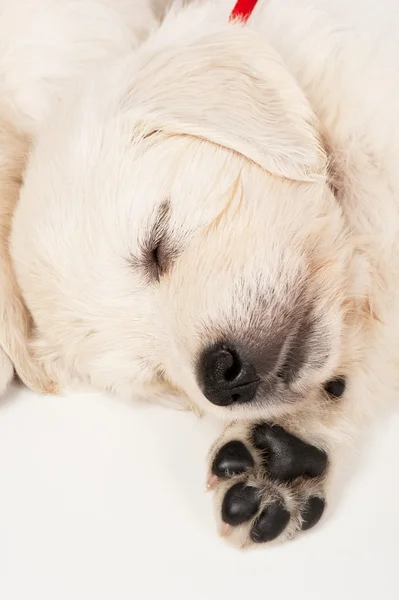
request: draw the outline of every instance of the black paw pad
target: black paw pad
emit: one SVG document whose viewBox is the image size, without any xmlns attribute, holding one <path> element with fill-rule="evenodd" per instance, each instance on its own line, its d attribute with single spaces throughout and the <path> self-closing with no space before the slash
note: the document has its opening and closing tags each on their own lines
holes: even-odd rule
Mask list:
<svg viewBox="0 0 399 600">
<path fill-rule="evenodd" d="M 327 455 L 324 451 L 309 444 L 289 433 L 280 426 L 271 426 L 267 424 L 260 424 L 255 427 L 253 433 L 253 442 L 256 447 L 262 451 L 265 467 L 272 478 L 284 481 L 289 481 L 301 476 L 310 477 L 317 477 L 323 474 L 327 466 Z"/>
<path fill-rule="evenodd" d="M 303 520 L 302 526 L 302 530 L 306 531 L 310 529 L 316 525 L 322 516 L 325 508 L 325 500 L 321 498 L 317 497 L 310 497 L 304 507 L 301 513 L 301 516 Z"/>
<path fill-rule="evenodd" d="M 262 543 L 269 542 L 277 538 L 283 531 L 289 522 L 290 514 L 282 504 L 278 502 L 276 502 L 264 509 L 256 520 L 251 530 L 250 536 L 252 541 L 256 543 Z"/>
<path fill-rule="evenodd" d="M 254 460 L 250 452 L 242 442 L 238 441 L 231 441 L 226 444 L 220 449 L 215 458 L 212 465 L 212 473 L 219 477 L 231 477 L 235 475 L 241 474 L 250 470 L 254 467 Z"/>
<path fill-rule="evenodd" d="M 240 525 L 254 516 L 259 508 L 259 496 L 257 488 L 252 486 L 248 486 L 243 483 L 237 483 L 229 489 L 224 498 L 222 505 L 222 518 L 225 523 L 234 526 Z"/>
</svg>

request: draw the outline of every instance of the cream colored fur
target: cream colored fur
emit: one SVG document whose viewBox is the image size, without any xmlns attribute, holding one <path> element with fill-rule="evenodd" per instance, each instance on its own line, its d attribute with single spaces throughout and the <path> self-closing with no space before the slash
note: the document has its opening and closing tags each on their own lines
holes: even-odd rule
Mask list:
<svg viewBox="0 0 399 600">
<path fill-rule="evenodd" d="M 96 0 L 82 3 L 47 0 L 28 0 L 18 4 L 1 0 L 0 5 L 0 254 L 0 393 L 4 391 L 13 376 L 13 367 L 24 383 L 36 391 L 55 392 L 58 385 L 50 379 L 41 362 L 34 361 L 29 352 L 28 338 L 31 327 L 30 317 L 24 306 L 9 258 L 9 239 L 11 220 L 17 200 L 26 158 L 37 131 L 51 107 L 75 81 L 97 62 L 136 47 L 157 24 L 157 17 L 152 8 L 160 10 L 164 3 L 154 0 L 154 8 L 145 0 L 133 4 L 127 0 L 97 2 Z"/>
<path fill-rule="evenodd" d="M 25 0 L 26 13 L 7 0 L 0 0 L 0 115 L 5 135 L 17 141 L 0 143 L 2 177 L 1 214 L 12 212 L 28 146 L 30 154 L 12 227 L 11 253 L 19 287 L 35 325 L 31 347 L 39 370 L 62 388 L 76 381 L 121 394 L 149 399 L 164 399 L 202 411 L 211 410 L 231 424 L 213 449 L 233 437 L 245 440 L 250 423 L 260 419 L 276 422 L 329 452 L 332 474 L 343 446 L 386 402 L 396 398 L 398 384 L 399 148 L 399 11 L 390 0 L 377 4 L 336 0 L 261 0 L 247 26 L 227 23 L 233 0 L 204 1 L 170 11 L 161 27 L 136 51 L 136 45 L 155 24 L 147 7 L 115 0 L 74 3 L 69 0 Z M 197 380 L 196 365 L 201 348 L 227 334 L 266 340 L 276 332 L 276 322 L 311 301 L 317 335 L 329 344 L 328 360 L 321 366 L 310 360 L 291 390 L 297 402 L 273 401 L 230 408 L 214 407 L 205 399 Z M 1 300 L 4 307 L 18 306 L 17 319 L 1 321 L 1 387 L 10 380 L 10 357 L 28 385 L 40 387 L 29 374 L 24 378 L 26 344 L 20 343 L 12 352 L 5 339 L 26 341 L 26 321 L 9 267 L 7 220 L 1 257 L 5 277 Z M 147 275 L 145 249 L 158 212 L 167 201 L 169 208 L 168 234 L 174 260 L 158 282 Z M 327 399 L 322 383 L 340 374 L 349 382 L 343 399 Z M 230 536 L 240 546 L 248 542 L 245 526 Z M 294 517 L 285 535 L 290 538 L 300 527 L 300 517 Z M 287 501 L 295 511 L 295 492 L 287 488 Z M 217 515 L 223 489 L 216 487 Z M 317 485 L 327 488 L 331 477 Z"/>
</svg>

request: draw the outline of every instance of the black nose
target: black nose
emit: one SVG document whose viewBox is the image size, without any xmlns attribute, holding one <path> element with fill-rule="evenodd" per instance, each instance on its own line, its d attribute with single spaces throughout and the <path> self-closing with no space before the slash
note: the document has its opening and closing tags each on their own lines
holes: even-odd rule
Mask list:
<svg viewBox="0 0 399 600">
<path fill-rule="evenodd" d="M 206 350 L 203 354 L 200 361 L 199 371 L 203 392 L 206 398 L 215 405 L 226 406 L 236 403 L 245 403 L 251 401 L 255 396 L 259 383 L 259 379 L 253 365 L 241 357 L 237 350 L 228 347 L 224 345 L 218 345 Z"/>
</svg>

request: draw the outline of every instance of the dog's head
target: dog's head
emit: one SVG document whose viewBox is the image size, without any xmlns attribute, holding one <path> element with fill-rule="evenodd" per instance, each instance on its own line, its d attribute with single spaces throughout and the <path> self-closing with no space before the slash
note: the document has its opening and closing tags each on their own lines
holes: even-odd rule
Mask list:
<svg viewBox="0 0 399 600">
<path fill-rule="evenodd" d="M 210 407 L 231 417 L 273 414 L 307 400 L 329 379 L 342 375 L 342 341 L 347 332 L 346 308 L 350 285 L 351 250 L 340 209 L 326 179 L 326 156 L 319 139 L 317 122 L 305 97 L 276 55 L 255 35 L 233 26 L 183 47 L 145 48 L 138 56 L 120 60 L 86 82 L 84 91 L 58 109 L 39 139 L 29 164 L 19 207 L 16 214 L 12 246 L 19 279 L 37 327 L 39 348 L 43 356 L 64 370 L 88 378 L 96 386 L 140 395 L 177 389 L 203 408 Z"/>
</svg>

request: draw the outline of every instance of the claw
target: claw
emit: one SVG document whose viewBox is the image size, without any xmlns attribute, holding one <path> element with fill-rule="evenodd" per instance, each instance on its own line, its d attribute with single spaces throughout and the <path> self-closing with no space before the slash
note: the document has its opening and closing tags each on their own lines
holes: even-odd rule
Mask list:
<svg viewBox="0 0 399 600">
<path fill-rule="evenodd" d="M 210 491 L 215 488 L 219 481 L 219 477 L 213 474 L 211 474 L 208 479 L 206 485 L 206 490 L 209 491 Z"/>
<path fill-rule="evenodd" d="M 226 523 L 223 523 L 220 533 L 221 537 L 226 537 L 230 534 L 232 530 L 232 526 Z"/>
</svg>

